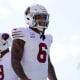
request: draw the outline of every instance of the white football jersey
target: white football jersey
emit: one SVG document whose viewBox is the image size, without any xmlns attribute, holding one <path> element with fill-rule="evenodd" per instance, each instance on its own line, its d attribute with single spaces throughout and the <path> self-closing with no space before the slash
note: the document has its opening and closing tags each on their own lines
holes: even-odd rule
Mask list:
<svg viewBox="0 0 80 80">
<path fill-rule="evenodd" d="M 0 59 L 0 80 L 17 80 L 17 76 L 13 70 L 11 64 L 11 53 L 9 52 L 7 53 L 1 58 Z"/>
<path fill-rule="evenodd" d="M 23 67 L 25 73 L 28 77 L 29 79 L 34 80 L 47 80 L 48 72 L 48 58 L 50 47 L 52 41 L 52 37 L 50 35 L 46 35 L 46 39 L 44 41 L 41 39 L 40 38 L 40 34 L 39 34 L 35 32 L 29 28 L 24 29 L 26 28 L 16 28 L 18 29 L 13 29 L 12 33 L 13 37 L 13 39 L 20 39 L 25 41 L 24 52 L 23 57 L 21 63 Z"/>
</svg>

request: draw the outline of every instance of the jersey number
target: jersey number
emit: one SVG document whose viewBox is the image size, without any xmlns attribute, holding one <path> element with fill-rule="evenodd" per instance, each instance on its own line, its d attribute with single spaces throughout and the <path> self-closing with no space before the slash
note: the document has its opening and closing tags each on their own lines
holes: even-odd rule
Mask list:
<svg viewBox="0 0 80 80">
<path fill-rule="evenodd" d="M 42 48 L 48 49 L 47 48 L 47 47 L 45 43 L 40 43 L 39 46 L 39 52 L 37 58 L 39 62 L 44 63 L 45 63 L 46 59 L 46 54 L 47 56 L 46 51 L 42 50 Z"/>
<path fill-rule="evenodd" d="M 3 80 L 4 78 L 3 66 L 4 65 L 0 65 L 0 80 Z"/>
</svg>

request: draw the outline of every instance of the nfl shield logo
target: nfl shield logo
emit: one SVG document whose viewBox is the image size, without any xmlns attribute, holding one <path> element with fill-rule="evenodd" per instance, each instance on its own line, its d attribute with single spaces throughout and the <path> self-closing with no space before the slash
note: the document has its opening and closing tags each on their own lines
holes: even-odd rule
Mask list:
<svg viewBox="0 0 80 80">
<path fill-rule="evenodd" d="M 31 39 L 32 38 L 35 38 L 35 34 L 30 34 Z"/>
</svg>

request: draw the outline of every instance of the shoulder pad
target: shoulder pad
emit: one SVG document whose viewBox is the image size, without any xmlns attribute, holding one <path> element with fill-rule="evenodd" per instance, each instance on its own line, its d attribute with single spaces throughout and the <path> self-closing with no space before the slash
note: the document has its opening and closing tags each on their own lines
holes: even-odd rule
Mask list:
<svg viewBox="0 0 80 80">
<path fill-rule="evenodd" d="M 12 30 L 12 35 L 13 39 L 20 39 L 25 41 L 25 34 L 24 36 L 25 32 L 25 29 L 23 28 L 16 28 Z"/>
</svg>

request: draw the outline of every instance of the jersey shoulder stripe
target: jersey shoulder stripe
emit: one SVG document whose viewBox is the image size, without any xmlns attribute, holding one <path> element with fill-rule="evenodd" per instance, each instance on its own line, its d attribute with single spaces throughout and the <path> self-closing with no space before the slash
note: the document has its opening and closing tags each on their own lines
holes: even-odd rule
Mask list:
<svg viewBox="0 0 80 80">
<path fill-rule="evenodd" d="M 16 28 L 12 30 L 12 35 L 13 39 L 19 39 L 24 40 L 25 37 L 24 32 L 25 32 L 24 28 Z"/>
</svg>

